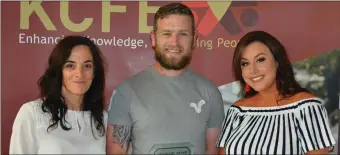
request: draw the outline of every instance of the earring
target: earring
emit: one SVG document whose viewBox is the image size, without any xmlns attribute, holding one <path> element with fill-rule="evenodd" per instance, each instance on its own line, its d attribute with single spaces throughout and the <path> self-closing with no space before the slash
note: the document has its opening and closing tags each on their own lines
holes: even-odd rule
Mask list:
<svg viewBox="0 0 340 155">
<path fill-rule="evenodd" d="M 249 92 L 251 88 L 250 87 L 247 83 L 245 86 L 245 92 Z"/>
</svg>

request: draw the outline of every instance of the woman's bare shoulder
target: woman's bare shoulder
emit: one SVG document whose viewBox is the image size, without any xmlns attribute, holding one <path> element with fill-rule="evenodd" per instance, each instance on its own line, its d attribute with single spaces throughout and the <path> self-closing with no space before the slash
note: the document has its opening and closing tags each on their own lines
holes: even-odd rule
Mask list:
<svg viewBox="0 0 340 155">
<path fill-rule="evenodd" d="M 294 102 L 306 99 L 315 98 L 317 97 L 313 94 L 308 92 L 301 92 L 299 93 L 298 93 L 291 97 L 291 100 Z"/>
<path fill-rule="evenodd" d="M 241 99 L 240 99 L 233 104 L 236 106 L 246 106 L 250 104 L 248 103 L 252 103 L 250 102 L 254 100 L 251 98 L 243 98 Z"/>
</svg>

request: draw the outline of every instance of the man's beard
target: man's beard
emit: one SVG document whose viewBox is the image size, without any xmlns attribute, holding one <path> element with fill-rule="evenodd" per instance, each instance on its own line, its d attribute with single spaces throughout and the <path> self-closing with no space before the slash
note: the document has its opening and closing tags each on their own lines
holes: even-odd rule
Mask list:
<svg viewBox="0 0 340 155">
<path fill-rule="evenodd" d="M 170 70 L 180 70 L 184 68 L 190 63 L 191 59 L 191 55 L 184 55 L 178 60 L 175 58 L 168 58 L 166 57 L 166 53 L 161 51 L 161 49 L 156 46 L 154 49 L 155 51 L 155 57 L 156 59 L 160 64 L 163 68 Z"/>
</svg>

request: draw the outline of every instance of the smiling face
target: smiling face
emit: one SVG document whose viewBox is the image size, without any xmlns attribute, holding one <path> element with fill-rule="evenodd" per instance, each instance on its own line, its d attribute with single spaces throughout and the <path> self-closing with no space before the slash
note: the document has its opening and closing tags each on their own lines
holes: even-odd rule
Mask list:
<svg viewBox="0 0 340 155">
<path fill-rule="evenodd" d="M 63 83 L 62 88 L 63 94 L 83 95 L 87 92 L 91 85 L 94 76 L 94 69 L 93 58 L 89 48 L 86 46 L 82 45 L 78 45 L 73 48 L 69 57 L 65 64 L 64 63 L 62 71 L 63 77 Z"/>
<path fill-rule="evenodd" d="M 158 19 L 157 24 L 157 30 L 151 33 L 152 44 L 155 48 L 155 53 L 156 59 L 161 66 L 167 69 L 179 70 L 185 68 L 190 62 L 192 56 L 194 35 L 192 28 L 192 22 L 189 16 L 183 15 L 170 15 L 162 19 Z"/>
<path fill-rule="evenodd" d="M 242 76 L 245 82 L 256 91 L 259 92 L 264 91 L 268 89 L 276 89 L 276 80 L 277 64 L 273 56 L 273 55 L 269 49 L 265 44 L 258 42 L 254 42 L 245 47 L 245 48 L 241 56 L 241 61 L 240 63 L 242 72 Z"/>
</svg>

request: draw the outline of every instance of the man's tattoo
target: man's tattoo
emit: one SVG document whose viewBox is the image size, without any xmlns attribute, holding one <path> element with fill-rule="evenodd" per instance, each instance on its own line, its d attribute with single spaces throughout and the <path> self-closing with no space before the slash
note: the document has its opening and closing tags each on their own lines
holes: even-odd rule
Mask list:
<svg viewBox="0 0 340 155">
<path fill-rule="evenodd" d="M 113 131 L 114 131 L 112 136 L 113 138 L 113 143 L 116 143 L 120 145 L 122 149 L 127 149 L 130 139 L 131 132 L 131 128 L 130 126 L 118 125 L 112 125 L 113 129 Z"/>
</svg>

